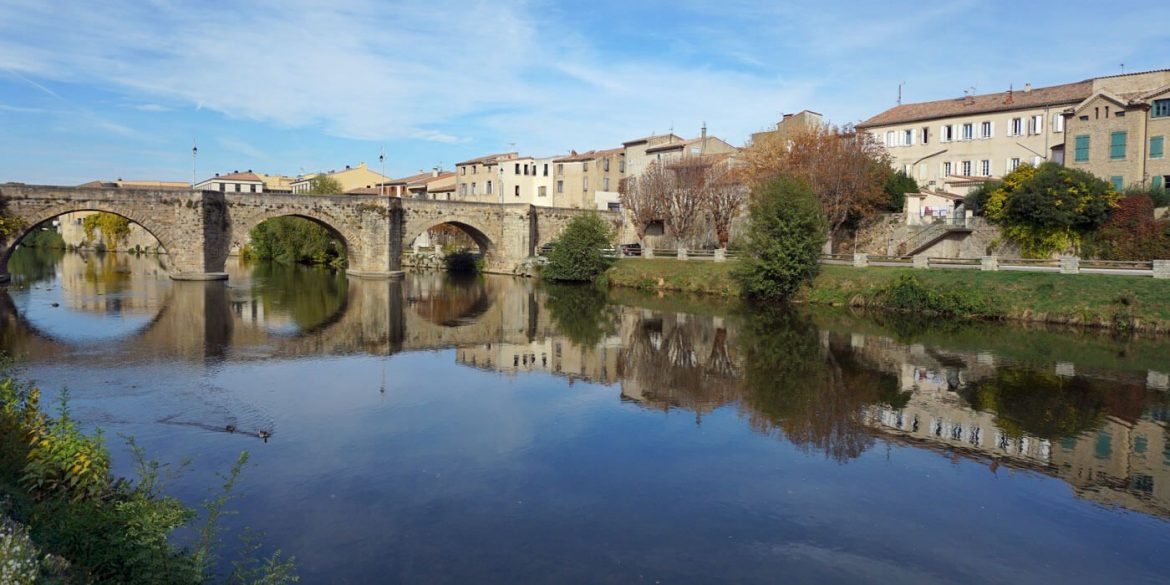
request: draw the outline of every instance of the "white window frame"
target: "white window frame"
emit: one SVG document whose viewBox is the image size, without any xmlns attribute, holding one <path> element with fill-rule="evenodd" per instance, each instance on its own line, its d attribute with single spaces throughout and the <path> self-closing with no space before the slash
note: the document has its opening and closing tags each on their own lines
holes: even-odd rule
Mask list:
<svg viewBox="0 0 1170 585">
<path fill-rule="evenodd" d="M 974 137 L 974 123 L 964 123 L 961 127 L 961 140 L 967 141 L 968 140 L 972 140 Z"/>
</svg>

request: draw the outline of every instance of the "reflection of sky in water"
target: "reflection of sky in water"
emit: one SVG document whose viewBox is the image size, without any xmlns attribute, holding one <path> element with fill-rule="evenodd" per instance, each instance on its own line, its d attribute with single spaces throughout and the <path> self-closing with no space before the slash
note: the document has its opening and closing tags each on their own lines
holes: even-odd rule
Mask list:
<svg viewBox="0 0 1170 585">
<path fill-rule="evenodd" d="M 139 307 L 130 312 L 120 310 L 120 304 L 131 299 L 142 299 L 131 291 L 98 295 L 89 294 L 72 297 L 90 307 L 103 303 L 107 309 L 103 312 L 76 309 L 67 302 L 59 282 L 38 283 L 35 290 L 12 291 L 13 302 L 19 312 L 31 326 L 52 338 L 71 343 L 88 343 L 114 340 L 130 337 L 140 331 L 152 321 L 161 307 L 158 301 L 151 303 L 153 311 L 149 313 Z"/>
<path fill-rule="evenodd" d="M 978 460 L 894 434 L 877 434 L 872 445 L 844 464 L 775 430 L 763 433 L 748 420 L 754 415 L 735 398 L 715 402 L 699 416 L 686 406 L 689 389 L 700 399 L 716 390 L 655 369 L 636 393 L 633 360 L 620 367 L 625 377 L 609 385 L 542 372 L 503 375 L 516 350 L 533 351 L 527 343 L 459 346 L 456 328 L 443 329 L 445 346 L 379 358 L 353 349 L 331 355 L 315 342 L 341 341 L 319 332 L 305 346 L 281 308 L 267 314 L 257 281 L 234 275 L 226 295 L 184 297 L 188 302 L 222 298 L 234 320 L 223 337 L 213 337 L 215 319 L 176 322 L 175 336 L 206 325 L 190 353 L 127 352 L 131 344 L 97 343 L 28 365 L 51 403 L 55 390 L 70 387 L 74 416 L 89 428 L 103 427 L 120 473 L 131 473 L 132 463 L 117 434 L 134 436 L 153 458 L 174 463 L 190 457 L 195 465 L 167 490 L 188 503 L 199 503 L 243 449 L 252 453 L 228 527 L 264 531 L 266 543 L 296 557 L 306 583 L 442 582 L 519 583 L 1033 582 L 1155 582 L 1164 577 L 1170 523 L 1156 517 L 1092 504 L 1049 469 L 988 465 Z M 100 314 L 68 309 L 58 286 L 41 283 L 36 290 L 12 292 L 18 311 L 39 330 L 60 339 L 85 341 L 158 334 L 160 326 L 146 327 L 155 314 Z M 710 318 L 647 312 L 647 356 L 668 356 L 684 331 L 694 335 L 681 355 L 707 356 L 714 325 Z M 413 308 L 419 330 L 455 320 L 472 335 L 478 318 L 456 319 L 474 298 L 433 288 Z M 925 405 L 967 413 L 938 363 L 907 369 L 919 398 L 944 397 Z M 547 308 L 526 302 L 519 285 L 494 295 L 491 306 L 538 311 L 511 334 L 548 323 Z M 837 352 L 856 349 L 892 358 L 897 344 L 875 337 L 838 340 Z M 478 348 L 501 368 L 467 367 L 456 356 Z M 549 358 L 574 356 L 573 343 L 549 333 Z M 358 319 L 352 331 L 380 338 L 375 319 Z M 259 330 L 290 336 L 278 341 L 254 333 Z M 1149 457 L 1163 457 L 1161 443 L 1149 446 Z M 428 284 L 410 275 L 402 288 Z M 255 436 L 261 430 L 273 433 L 267 444 Z M 489 285 L 519 282 L 493 276 Z M 629 331 L 618 337 L 631 348 Z M 364 314 L 351 302 L 350 316 Z M 508 335 L 502 325 L 489 335 Z"/>
</svg>

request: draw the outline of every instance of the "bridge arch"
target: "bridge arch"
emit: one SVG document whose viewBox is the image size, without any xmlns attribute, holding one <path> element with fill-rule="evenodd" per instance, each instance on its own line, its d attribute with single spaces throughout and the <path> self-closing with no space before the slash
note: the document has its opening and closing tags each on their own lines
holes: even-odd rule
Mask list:
<svg viewBox="0 0 1170 585">
<path fill-rule="evenodd" d="M 112 214 L 124 218 L 140 227 L 156 239 L 169 256 L 179 252 L 179 248 L 175 245 L 175 240 L 169 227 L 156 222 L 149 216 L 131 207 L 122 206 L 109 202 L 78 201 L 55 205 L 18 216 L 24 223 L 20 231 L 6 240 L 0 238 L 0 275 L 8 274 L 8 263 L 12 254 L 23 240 L 45 223 L 71 213 L 86 212 L 99 212 Z"/>
<path fill-rule="evenodd" d="M 347 260 L 351 266 L 361 266 L 365 258 L 363 257 L 364 249 L 359 243 L 359 235 L 347 227 L 346 223 L 326 213 L 318 212 L 311 209 L 301 210 L 282 210 L 268 211 L 262 210 L 251 213 L 236 213 L 232 218 L 227 254 L 239 253 L 250 239 L 251 231 L 266 221 L 287 217 L 297 218 L 307 220 L 323 228 L 338 239 L 344 245 Z"/>
</svg>

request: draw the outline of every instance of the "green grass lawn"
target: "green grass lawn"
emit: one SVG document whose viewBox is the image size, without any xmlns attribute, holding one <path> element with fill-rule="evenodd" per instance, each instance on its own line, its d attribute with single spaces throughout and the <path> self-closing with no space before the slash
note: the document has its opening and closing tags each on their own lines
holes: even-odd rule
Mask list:
<svg viewBox="0 0 1170 585">
<path fill-rule="evenodd" d="M 863 304 L 873 293 L 901 276 L 912 276 L 931 289 L 942 291 L 958 291 L 992 300 L 1001 314 L 1011 319 L 1108 327 L 1123 323 L 1143 330 L 1170 331 L 1170 280 L 1155 280 L 1147 277 L 1117 276 L 1090 274 L 1068 275 L 1006 271 L 986 272 L 975 270 L 916 270 L 911 268 L 857 267 L 824 265 L 812 288 L 803 293 L 798 300 L 814 304 L 837 305 Z M 728 297 L 738 296 L 740 290 L 731 275 L 735 262 L 683 261 L 672 259 L 621 259 L 606 275 L 610 285 L 643 289 L 711 294 Z"/>
</svg>

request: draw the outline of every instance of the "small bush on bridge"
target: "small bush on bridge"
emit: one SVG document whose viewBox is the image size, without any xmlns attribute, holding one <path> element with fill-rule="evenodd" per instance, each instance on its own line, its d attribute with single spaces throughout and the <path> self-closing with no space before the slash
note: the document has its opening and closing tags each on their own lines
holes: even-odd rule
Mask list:
<svg viewBox="0 0 1170 585">
<path fill-rule="evenodd" d="M 554 244 L 553 249 L 548 255 L 548 263 L 541 272 L 542 277 L 556 281 L 582 282 L 591 281 L 604 272 L 612 265 L 613 259 L 605 255 L 604 250 L 612 245 L 613 233 L 608 223 L 596 214 L 590 213 L 573 218 Z"/>
</svg>

